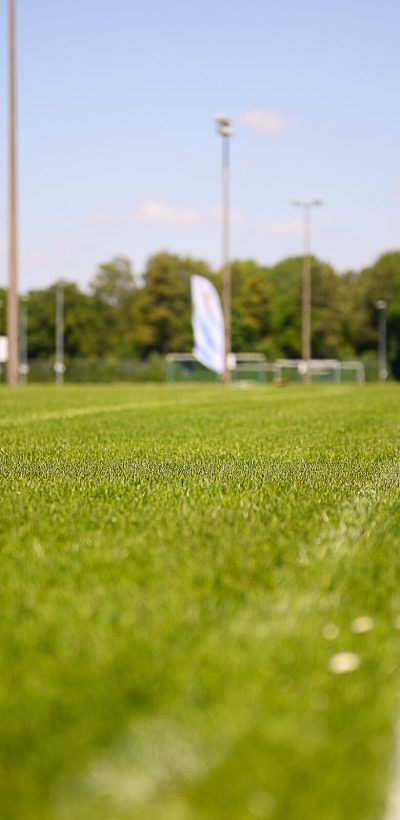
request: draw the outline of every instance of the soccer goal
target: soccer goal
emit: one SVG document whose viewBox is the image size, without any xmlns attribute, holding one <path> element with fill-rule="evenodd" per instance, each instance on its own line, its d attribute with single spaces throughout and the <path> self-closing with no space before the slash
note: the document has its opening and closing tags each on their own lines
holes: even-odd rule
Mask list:
<svg viewBox="0 0 400 820">
<path fill-rule="evenodd" d="M 364 364 L 359 361 L 344 361 L 340 362 L 341 370 L 341 381 L 357 381 L 358 384 L 362 384 L 365 383 L 365 371 Z"/>
<path fill-rule="evenodd" d="M 337 383 L 354 381 L 359 384 L 363 384 L 365 380 L 364 366 L 362 362 L 356 361 L 347 361 L 343 362 L 335 359 L 315 359 L 311 361 L 311 377 L 313 382 L 330 382 Z M 275 382 L 288 381 L 299 382 L 303 381 L 306 365 L 305 361 L 301 359 L 280 359 L 275 362 L 273 366 L 273 377 Z"/>
<path fill-rule="evenodd" d="M 166 355 L 166 370 L 168 383 L 197 382 L 217 382 L 221 380 L 219 375 L 205 367 L 196 360 L 192 354 L 182 353 L 173 353 Z M 263 353 L 236 353 L 231 355 L 232 369 L 232 382 L 241 384 L 264 383 L 266 379 L 267 363 Z"/>
</svg>

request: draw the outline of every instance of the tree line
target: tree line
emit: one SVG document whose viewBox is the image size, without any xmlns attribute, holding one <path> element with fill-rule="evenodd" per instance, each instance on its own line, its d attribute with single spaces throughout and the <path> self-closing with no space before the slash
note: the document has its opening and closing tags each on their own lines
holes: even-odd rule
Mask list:
<svg viewBox="0 0 400 820">
<path fill-rule="evenodd" d="M 222 273 L 214 270 L 204 261 L 160 251 L 150 258 L 141 277 L 134 274 L 130 260 L 119 256 L 99 266 L 85 291 L 73 282 L 64 282 L 64 338 L 66 359 L 129 360 L 145 360 L 153 353 L 190 352 L 192 348 L 190 278 L 193 273 L 208 277 L 221 293 Z M 389 365 L 394 376 L 400 379 L 400 250 L 382 254 L 371 267 L 339 275 L 332 266 L 314 257 L 311 261 L 312 277 L 312 350 L 314 358 L 336 358 L 343 359 L 376 357 L 378 334 L 377 300 L 384 299 L 387 303 L 387 332 Z M 289 257 L 268 268 L 252 260 L 232 261 L 232 347 L 235 352 L 263 352 L 270 361 L 278 358 L 299 358 L 301 354 L 301 305 L 302 257 Z M 54 358 L 56 283 L 44 289 L 28 291 L 26 300 L 28 357 L 30 361 Z M 1 307 L 6 310 L 6 290 L 0 291 Z M 4 332 L 4 310 L 2 311 L 0 333 Z"/>
</svg>

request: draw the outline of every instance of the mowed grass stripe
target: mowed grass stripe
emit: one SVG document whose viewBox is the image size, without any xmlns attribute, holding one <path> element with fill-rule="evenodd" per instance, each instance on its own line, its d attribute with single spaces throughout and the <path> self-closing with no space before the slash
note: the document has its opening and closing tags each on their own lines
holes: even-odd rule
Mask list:
<svg viewBox="0 0 400 820">
<path fill-rule="evenodd" d="M 27 818 L 225 817 L 366 818 L 383 816 L 398 684 L 399 638 L 392 621 L 399 611 L 398 390 L 388 387 L 383 408 L 381 390 L 215 391 L 197 390 L 198 406 L 174 406 L 110 416 L 74 417 L 2 432 L 2 621 L 0 625 L 0 694 L 3 790 L 0 803 L 4 816 Z M 361 668 L 349 677 L 334 677 L 327 667 L 331 654 L 342 649 L 359 653 Z M 360 614 L 374 615 L 376 628 L 368 635 L 353 635 L 349 624 Z M 338 624 L 339 636 L 331 643 L 321 638 L 321 630 L 329 621 Z M 118 388 L 104 388 L 95 394 L 118 403 Z M 82 389 L 82 404 L 94 401 L 90 390 Z M 68 404 L 68 397 L 50 393 L 50 400 Z M 32 399 L 21 391 L 22 411 Z"/>
<path fill-rule="evenodd" d="M 59 784 L 54 804 L 64 817 L 95 818 L 101 811 L 108 817 L 138 816 L 160 818 L 167 816 L 197 817 L 190 796 L 199 792 L 208 798 L 199 815 L 208 817 L 245 816 L 319 816 L 317 812 L 324 810 L 324 817 L 339 817 L 345 805 L 346 817 L 367 816 L 359 806 L 365 804 L 365 781 L 355 776 L 354 767 L 342 771 L 336 783 L 338 750 L 348 746 L 349 762 L 360 755 L 360 728 L 356 738 L 351 734 L 354 723 L 353 707 L 360 681 L 346 682 L 332 679 L 326 672 L 330 654 L 339 647 L 360 653 L 369 680 L 368 705 L 363 716 L 364 721 L 370 708 L 376 709 L 377 664 L 369 641 L 353 635 L 349 627 L 352 613 L 360 611 L 360 602 L 353 599 L 350 610 L 341 611 L 340 602 L 346 586 L 333 592 L 328 584 L 323 597 L 319 588 L 308 588 L 294 600 L 281 594 L 278 577 L 274 588 L 266 596 L 260 595 L 211 630 L 205 651 L 198 663 L 209 663 L 210 644 L 222 654 L 217 676 L 226 698 L 218 698 L 209 710 L 205 724 L 202 705 L 192 703 L 189 710 L 181 698 L 143 722 L 134 723 L 112 742 L 111 746 L 93 759 L 83 773 Z M 321 530 L 317 543 L 326 544 L 338 563 L 338 567 L 324 566 L 331 583 L 337 572 L 344 578 L 363 560 L 362 545 L 355 535 L 369 529 L 373 515 L 369 501 L 360 502 L 356 497 L 353 517 L 350 503 L 343 509 L 343 522 L 334 532 L 329 526 Z M 363 752 L 363 771 L 372 770 L 375 783 L 381 785 L 387 765 L 387 755 L 382 756 L 391 722 L 380 736 L 376 733 L 374 746 Z M 317 625 L 330 617 L 334 609 L 340 627 L 339 638 L 333 646 L 323 643 Z M 244 697 L 227 685 L 221 666 L 234 671 L 244 688 Z M 295 649 L 292 644 L 293 636 L 299 632 L 299 624 L 314 637 L 312 647 L 301 642 Z M 331 711 L 336 711 L 338 747 L 331 748 L 327 742 L 330 732 Z M 267 726 L 263 727 L 258 719 L 265 708 L 266 694 L 271 712 Z M 309 776 L 321 768 L 320 754 L 323 758 L 324 778 L 313 780 L 311 791 Z M 336 806 L 326 806 L 329 779 L 334 789 Z M 240 645 L 242 658 L 229 657 L 229 642 Z M 383 805 L 382 798 L 369 808 L 370 816 L 380 816 Z M 307 703 L 308 714 L 301 717 L 303 739 L 299 731 L 299 705 Z M 352 693 L 346 716 L 343 712 L 343 685 L 347 696 Z M 310 677 L 318 673 L 321 688 L 309 687 Z M 257 750 L 251 763 L 246 762 L 245 753 L 251 751 L 254 742 Z M 258 772 L 259 790 L 251 791 L 251 779 Z M 240 811 L 237 805 L 245 785 L 246 802 Z M 270 760 L 260 753 L 263 743 L 270 748 Z M 265 789 L 266 783 L 275 784 L 273 793 Z M 282 678 L 274 679 L 275 672 L 280 666 Z M 346 563 L 346 573 L 339 564 L 339 560 Z M 227 779 L 229 788 L 220 789 Z M 304 815 L 299 808 L 304 801 Z M 296 748 L 297 760 L 292 760 Z"/>
<path fill-rule="evenodd" d="M 192 396 L 184 396 L 175 393 L 173 398 L 166 399 L 161 395 L 155 400 L 148 399 L 144 401 L 137 398 L 135 402 L 131 400 L 120 404 L 108 404 L 100 405 L 92 404 L 82 407 L 76 407 L 69 409 L 64 408 L 59 410 L 35 412 L 28 412 L 26 406 L 24 415 L 13 417 L 7 415 L 0 419 L 0 427 L 7 427 L 22 426 L 26 424 L 37 423 L 48 421 L 56 421 L 64 419 L 69 419 L 106 413 L 109 414 L 134 411 L 138 410 L 142 411 L 148 409 L 160 409 L 160 407 L 175 407 L 180 404 L 187 405 L 193 403 L 197 405 L 205 401 L 204 397 Z"/>
</svg>

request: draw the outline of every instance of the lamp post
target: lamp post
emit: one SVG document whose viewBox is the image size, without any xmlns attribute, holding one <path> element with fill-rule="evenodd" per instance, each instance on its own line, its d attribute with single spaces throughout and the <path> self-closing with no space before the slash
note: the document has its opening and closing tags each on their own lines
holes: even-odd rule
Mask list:
<svg viewBox="0 0 400 820">
<path fill-rule="evenodd" d="M 18 382 L 19 357 L 18 352 L 18 303 L 17 280 L 18 257 L 17 250 L 17 199 L 16 122 L 15 33 L 15 0 L 9 0 L 8 6 L 9 40 L 9 185 L 8 208 L 8 299 L 7 312 L 8 354 L 7 379 L 9 385 L 16 386 Z"/>
<path fill-rule="evenodd" d="M 2 375 L 3 367 L 2 369 L 3 360 L 1 346 L 2 348 L 2 328 L 3 320 L 2 313 L 3 305 L 3 301 L 4 300 L 0 299 L 0 382 L 1 380 Z M 5 335 L 4 338 L 6 338 Z"/>
<path fill-rule="evenodd" d="M 54 367 L 55 373 L 56 384 L 63 384 L 65 367 L 64 362 L 64 282 L 60 280 L 57 284 L 56 293 L 56 323 L 55 336 L 56 358 Z"/>
<path fill-rule="evenodd" d="M 21 383 L 26 383 L 29 370 L 28 357 L 28 328 L 27 324 L 28 314 L 28 295 L 21 296 L 20 305 L 20 346 L 19 344 L 20 353 L 19 374 Z"/>
<path fill-rule="evenodd" d="M 385 382 L 388 376 L 387 357 L 386 328 L 386 314 L 387 302 L 383 300 L 379 300 L 374 303 L 378 311 L 378 350 L 379 372 L 379 379 L 381 382 Z"/>
<path fill-rule="evenodd" d="M 322 199 L 315 199 L 308 201 L 304 201 L 295 199 L 291 201 L 294 206 L 302 208 L 303 214 L 303 234 L 304 240 L 303 255 L 302 296 L 302 356 L 304 364 L 303 380 L 305 384 L 311 384 L 311 362 L 312 358 L 311 341 L 311 314 L 312 296 L 311 273 L 310 242 L 310 233 L 311 221 L 310 216 L 311 208 L 322 205 Z"/>
<path fill-rule="evenodd" d="M 224 371 L 223 380 L 225 384 L 230 384 L 231 380 L 231 374 L 229 358 L 231 350 L 231 282 L 229 252 L 230 226 L 230 162 L 229 139 L 233 134 L 230 118 L 224 115 L 219 114 L 214 117 L 217 128 L 217 132 L 222 138 L 222 234 L 223 256 L 223 299 L 225 356 L 224 357 Z"/>
</svg>

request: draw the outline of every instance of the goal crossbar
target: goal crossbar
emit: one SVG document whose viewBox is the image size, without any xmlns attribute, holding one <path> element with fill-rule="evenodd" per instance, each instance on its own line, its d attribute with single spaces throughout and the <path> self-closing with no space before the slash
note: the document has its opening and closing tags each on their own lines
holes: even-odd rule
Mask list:
<svg viewBox="0 0 400 820">
<path fill-rule="evenodd" d="M 231 360 L 233 365 L 231 369 L 233 381 L 253 381 L 264 382 L 266 378 L 267 364 L 265 355 L 261 353 L 236 353 L 231 355 Z M 196 373 L 199 378 L 201 373 L 204 380 L 207 375 L 210 380 L 218 380 L 218 375 L 206 369 L 191 353 L 171 353 L 166 355 L 167 380 L 171 383 L 180 379 L 177 370 L 179 367 L 184 374 L 185 379 L 196 378 Z"/>
<path fill-rule="evenodd" d="M 314 359 L 310 361 L 311 373 L 317 375 L 324 376 L 332 373 L 334 381 L 338 382 L 342 382 L 342 376 L 344 372 L 354 372 L 356 377 L 357 383 L 361 384 L 365 382 L 365 372 L 363 363 L 357 360 L 351 361 L 343 361 L 335 359 Z M 282 371 L 286 369 L 293 370 L 300 376 L 304 374 L 306 367 L 306 362 L 302 359 L 279 359 L 272 365 L 273 379 L 279 381 L 282 377 Z"/>
</svg>

